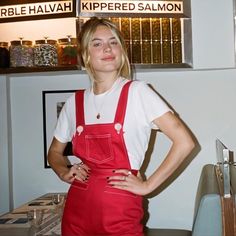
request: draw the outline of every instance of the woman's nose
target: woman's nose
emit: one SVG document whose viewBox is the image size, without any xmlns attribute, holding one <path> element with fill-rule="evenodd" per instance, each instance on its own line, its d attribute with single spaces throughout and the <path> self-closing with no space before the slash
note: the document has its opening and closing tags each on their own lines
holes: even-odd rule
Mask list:
<svg viewBox="0 0 236 236">
<path fill-rule="evenodd" d="M 108 52 L 111 51 L 111 47 L 109 43 L 105 43 L 104 46 L 104 52 Z"/>
</svg>

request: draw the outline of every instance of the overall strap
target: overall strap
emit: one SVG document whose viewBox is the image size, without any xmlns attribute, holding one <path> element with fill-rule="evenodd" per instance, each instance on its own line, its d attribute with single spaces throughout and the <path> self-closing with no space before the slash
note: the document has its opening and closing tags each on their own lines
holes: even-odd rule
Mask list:
<svg viewBox="0 0 236 236">
<path fill-rule="evenodd" d="M 80 126 L 78 125 L 83 125 L 85 124 L 84 115 L 84 91 L 86 90 L 78 90 L 75 94 L 75 102 L 76 118 L 76 127 Z"/>
<path fill-rule="evenodd" d="M 131 84 L 132 81 L 127 82 L 125 85 L 124 85 L 120 94 L 120 95 L 117 108 L 115 117 L 114 122 L 115 123 L 119 123 L 123 125 L 124 120 L 126 111 L 127 104 L 128 98 L 128 94 L 129 88 Z"/>
</svg>

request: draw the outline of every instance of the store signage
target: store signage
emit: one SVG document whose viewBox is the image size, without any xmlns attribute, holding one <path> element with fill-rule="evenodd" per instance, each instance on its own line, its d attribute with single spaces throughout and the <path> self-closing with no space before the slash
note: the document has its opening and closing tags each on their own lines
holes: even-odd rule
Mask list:
<svg viewBox="0 0 236 236">
<path fill-rule="evenodd" d="M 79 11 L 81 15 L 91 13 L 103 13 L 101 14 L 108 13 L 115 13 L 122 14 L 120 13 L 133 14 L 131 13 L 139 14 L 143 14 L 141 13 L 147 14 L 152 13 L 159 14 L 183 14 L 183 1 L 157 1 L 145 0 L 139 1 L 131 0 L 127 1 L 119 0 L 84 0 L 80 0 L 80 9 Z"/>
<path fill-rule="evenodd" d="M 76 6 L 75 1 L 77 0 L 68 0 L 60 1 L 62 0 L 47 1 L 43 0 L 45 1 L 35 1 L 31 3 L 30 1 L 18 1 L 18 3 L 10 3 L 5 1 L 5 4 L 1 2 L 0 7 L 0 22 L 5 22 L 12 21 L 41 19 L 50 18 L 67 17 L 71 17 L 76 15 L 75 6 Z"/>
</svg>

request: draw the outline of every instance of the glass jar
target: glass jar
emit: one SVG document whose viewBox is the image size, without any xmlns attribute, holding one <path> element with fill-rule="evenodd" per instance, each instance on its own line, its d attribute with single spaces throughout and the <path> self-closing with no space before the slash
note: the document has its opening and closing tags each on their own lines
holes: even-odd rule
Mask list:
<svg viewBox="0 0 236 236">
<path fill-rule="evenodd" d="M 57 46 L 57 42 L 58 41 L 49 39 L 45 39 L 41 40 L 37 40 L 35 41 L 34 52 L 34 62 L 35 66 L 57 66 L 58 64 Z"/>
<path fill-rule="evenodd" d="M 58 64 L 61 65 L 77 65 L 77 53 L 78 49 L 77 40 L 76 38 L 72 38 L 69 36 L 66 38 L 58 39 Z"/>
<path fill-rule="evenodd" d="M 158 64 L 162 63 L 162 56 L 161 52 L 162 52 L 161 46 L 162 48 L 161 43 L 161 41 L 159 40 L 154 40 L 152 43 L 152 61 L 154 64 Z"/>
<path fill-rule="evenodd" d="M 34 66 L 34 62 L 33 57 L 34 57 L 32 41 L 26 40 L 14 40 L 16 41 L 11 41 L 10 50 L 10 66 L 13 67 L 30 67 Z"/>
<path fill-rule="evenodd" d="M 141 45 L 140 40 L 133 40 L 132 43 L 132 48 L 131 46 L 132 53 L 131 62 L 135 64 L 140 64 L 141 62 Z"/>
<path fill-rule="evenodd" d="M 181 40 L 177 37 L 176 36 L 173 40 L 173 63 L 182 63 L 182 44 Z"/>
<path fill-rule="evenodd" d="M 141 31 L 140 22 L 140 18 L 132 18 L 131 25 L 132 25 L 131 28 L 131 34 L 132 40 L 140 40 L 141 38 Z"/>
<path fill-rule="evenodd" d="M 151 64 L 152 60 L 151 62 L 151 41 L 149 40 L 143 40 L 142 43 L 142 63 L 147 64 Z"/>
<path fill-rule="evenodd" d="M 167 38 L 165 38 L 164 40 L 163 38 L 162 47 L 163 59 L 163 63 L 166 64 L 172 63 L 171 47 L 171 40 Z"/>
<path fill-rule="evenodd" d="M 0 42 L 0 68 L 8 68 L 9 66 L 10 61 L 8 60 L 10 60 L 9 57 L 9 53 L 8 42 Z"/>
</svg>

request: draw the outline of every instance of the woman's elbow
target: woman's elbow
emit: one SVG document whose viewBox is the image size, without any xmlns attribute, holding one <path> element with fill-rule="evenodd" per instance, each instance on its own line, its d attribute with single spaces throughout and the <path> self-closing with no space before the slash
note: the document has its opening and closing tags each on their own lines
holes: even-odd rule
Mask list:
<svg viewBox="0 0 236 236">
<path fill-rule="evenodd" d="M 183 145 L 183 149 L 185 153 L 185 155 L 188 155 L 192 152 L 196 145 L 193 138 L 190 136 L 188 137 L 187 137 Z"/>
</svg>

